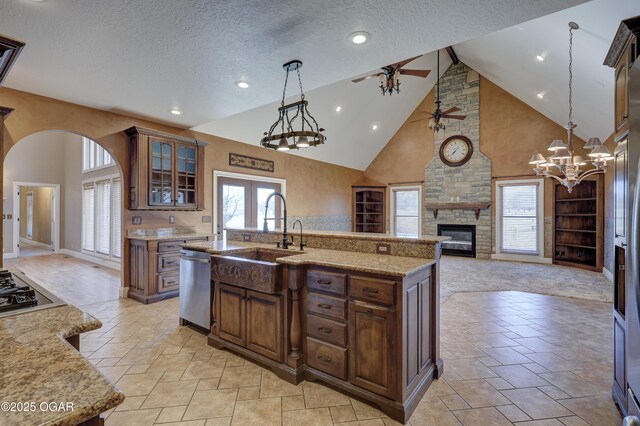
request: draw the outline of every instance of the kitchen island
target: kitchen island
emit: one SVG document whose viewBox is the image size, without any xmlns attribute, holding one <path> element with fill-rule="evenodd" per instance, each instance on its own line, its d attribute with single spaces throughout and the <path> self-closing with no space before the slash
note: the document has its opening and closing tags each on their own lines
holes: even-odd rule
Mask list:
<svg viewBox="0 0 640 426">
<path fill-rule="evenodd" d="M 253 229 L 227 230 L 227 240 L 184 244 L 185 249 L 203 251 L 211 254 L 212 316 L 209 344 L 217 348 L 227 348 L 271 368 L 279 377 L 292 383 L 308 380 L 320 380 L 377 405 L 394 420 L 406 422 L 433 380 L 442 375 L 443 367 L 439 347 L 439 279 L 440 237 L 407 238 L 376 234 L 305 232 L 306 246 L 302 252 L 296 244 L 285 250 L 275 246 L 280 234 L 273 232 L 263 233 Z"/>
</svg>

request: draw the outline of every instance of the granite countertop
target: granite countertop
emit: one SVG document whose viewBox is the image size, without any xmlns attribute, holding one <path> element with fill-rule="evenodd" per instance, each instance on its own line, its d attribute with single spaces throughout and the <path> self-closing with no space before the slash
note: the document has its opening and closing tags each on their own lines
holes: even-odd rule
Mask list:
<svg viewBox="0 0 640 426">
<path fill-rule="evenodd" d="M 189 250 L 204 251 L 216 255 L 229 255 L 248 251 L 255 248 L 262 248 L 272 250 L 279 253 L 292 253 L 292 255 L 276 259 L 277 263 L 292 265 L 313 265 L 352 270 L 362 272 L 376 273 L 404 277 L 417 270 L 435 264 L 435 260 L 431 259 L 395 256 L 313 248 L 306 248 L 301 253 L 296 246 L 286 250 L 275 248 L 273 244 L 266 244 L 232 241 L 208 241 L 210 242 L 186 243 L 181 246 Z"/>
<path fill-rule="evenodd" d="M 213 234 L 201 233 L 194 233 L 192 234 L 168 235 L 127 235 L 127 239 L 135 240 L 148 241 L 153 241 L 176 240 L 187 240 L 196 239 L 213 238 Z"/>
<path fill-rule="evenodd" d="M 342 238 L 365 239 L 371 239 L 379 241 L 399 241 L 406 242 L 429 243 L 437 243 L 452 239 L 448 236 L 435 236 L 431 235 L 416 237 L 409 237 L 388 233 L 374 233 L 352 232 L 328 231 L 304 230 L 304 236 L 310 236 L 332 238 L 338 237 Z M 236 229 L 230 228 L 229 231 L 238 232 L 246 231 L 249 232 L 258 232 L 263 233 L 262 228 L 256 228 L 248 227 L 246 228 Z M 283 230 L 277 229 L 275 230 L 270 230 L 269 233 L 274 234 L 281 235 Z"/>
<path fill-rule="evenodd" d="M 124 400 L 124 394 L 119 391 L 78 352 L 64 338 L 100 328 L 102 322 L 72 306 L 67 305 L 0 318 L 0 358 L 3 364 L 2 374 L 0 374 L 0 402 L 35 402 L 35 411 L 0 411 L 0 424 L 21 424 L 76 425 L 116 406 Z M 67 411 L 40 410 L 39 406 L 41 402 L 73 403 L 73 410 Z"/>
</svg>

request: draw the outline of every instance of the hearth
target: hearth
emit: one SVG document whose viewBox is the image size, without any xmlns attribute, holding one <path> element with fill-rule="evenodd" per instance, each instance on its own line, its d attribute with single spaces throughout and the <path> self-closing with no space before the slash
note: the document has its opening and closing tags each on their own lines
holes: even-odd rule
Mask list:
<svg viewBox="0 0 640 426">
<path fill-rule="evenodd" d="M 467 257 L 476 257 L 476 229 L 475 225 L 438 224 L 438 236 L 451 236 L 451 240 L 442 242 L 442 254 L 449 255 Z"/>
</svg>

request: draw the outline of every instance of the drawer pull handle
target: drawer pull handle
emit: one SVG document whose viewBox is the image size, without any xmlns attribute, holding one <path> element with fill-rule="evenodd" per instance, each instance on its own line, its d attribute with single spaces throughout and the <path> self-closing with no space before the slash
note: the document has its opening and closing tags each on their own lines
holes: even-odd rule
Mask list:
<svg viewBox="0 0 640 426">
<path fill-rule="evenodd" d="M 317 303 L 317 306 L 323 309 L 331 309 L 332 307 L 331 305 L 323 303 L 319 303 L 318 305 Z"/>
<path fill-rule="evenodd" d="M 320 332 L 327 334 L 329 334 L 333 331 L 329 328 L 325 327 L 319 327 L 317 330 Z"/>
<path fill-rule="evenodd" d="M 165 264 L 167 265 L 171 265 L 176 264 L 176 261 L 174 260 L 168 260 L 170 261 L 166 261 Z"/>
<path fill-rule="evenodd" d="M 378 289 L 374 289 L 366 287 L 364 287 L 363 290 L 363 292 L 372 293 L 372 294 L 376 294 L 380 291 Z"/>
<path fill-rule="evenodd" d="M 317 282 L 322 285 L 329 286 L 333 283 L 332 282 L 331 280 L 318 280 Z"/>
<path fill-rule="evenodd" d="M 176 283 L 176 281 L 174 280 L 170 281 L 166 281 L 165 284 L 170 285 L 172 285 Z"/>
<path fill-rule="evenodd" d="M 331 357 L 327 357 L 323 355 L 317 355 L 317 359 L 318 359 L 324 362 L 331 362 Z"/>
</svg>

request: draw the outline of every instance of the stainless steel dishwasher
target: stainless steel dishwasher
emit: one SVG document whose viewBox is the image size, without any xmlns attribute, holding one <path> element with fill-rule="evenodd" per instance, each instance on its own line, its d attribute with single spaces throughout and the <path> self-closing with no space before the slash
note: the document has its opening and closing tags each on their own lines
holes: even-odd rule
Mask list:
<svg viewBox="0 0 640 426">
<path fill-rule="evenodd" d="M 181 250 L 180 255 L 180 293 L 179 297 L 180 313 L 180 324 L 184 325 L 188 322 L 209 331 L 211 324 L 212 316 L 211 309 L 211 262 L 209 253 L 189 250 Z"/>
</svg>

